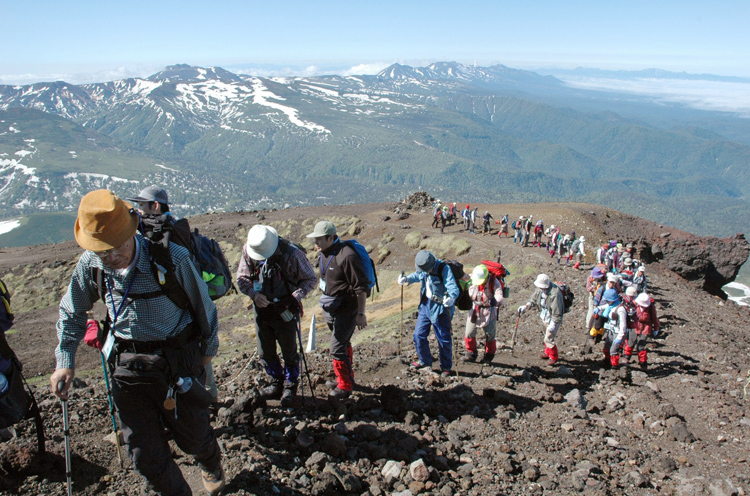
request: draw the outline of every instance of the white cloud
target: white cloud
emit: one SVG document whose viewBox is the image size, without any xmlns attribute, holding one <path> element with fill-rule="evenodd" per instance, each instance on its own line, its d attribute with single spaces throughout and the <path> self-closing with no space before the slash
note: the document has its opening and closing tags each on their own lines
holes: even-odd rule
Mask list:
<svg viewBox="0 0 750 496">
<path fill-rule="evenodd" d="M 393 64 L 393 62 L 378 62 L 374 63 L 359 64 L 354 66 L 344 71 L 343 71 L 342 75 L 346 76 L 363 75 L 373 75 L 379 73 L 380 71 Z"/>
<path fill-rule="evenodd" d="M 566 76 L 556 76 L 570 86 L 583 89 L 628 93 L 642 96 L 651 97 L 657 102 L 668 103 L 675 103 L 698 109 L 712 111 L 721 111 L 737 113 L 745 117 L 750 117 L 750 83 L 713 81 L 650 78 L 626 79 Z"/>
</svg>

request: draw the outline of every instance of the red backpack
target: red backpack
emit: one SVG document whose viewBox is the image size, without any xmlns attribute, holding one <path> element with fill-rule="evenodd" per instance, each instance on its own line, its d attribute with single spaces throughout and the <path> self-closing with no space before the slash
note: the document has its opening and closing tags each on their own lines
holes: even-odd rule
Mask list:
<svg viewBox="0 0 750 496">
<path fill-rule="evenodd" d="M 505 267 L 501 264 L 497 262 L 486 260 L 484 260 L 480 263 L 486 266 L 490 274 L 494 275 L 500 282 L 504 293 L 506 287 L 504 277 L 510 274 Z"/>
</svg>

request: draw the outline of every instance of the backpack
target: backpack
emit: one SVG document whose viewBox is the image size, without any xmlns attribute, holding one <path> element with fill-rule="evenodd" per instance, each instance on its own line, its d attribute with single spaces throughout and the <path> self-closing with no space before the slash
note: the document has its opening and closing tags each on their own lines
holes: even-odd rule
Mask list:
<svg viewBox="0 0 750 496">
<path fill-rule="evenodd" d="M 459 289 L 459 295 L 455 303 L 456 308 L 460 310 L 471 310 L 473 304 L 468 291 L 468 285 L 465 279 L 466 275 L 463 269 L 463 264 L 455 260 L 446 260 L 441 263 L 449 266 Z M 441 266 L 438 271 L 441 275 L 442 273 L 443 267 Z"/>
<path fill-rule="evenodd" d="M 10 347 L 6 340 L 5 333 L 12 325 L 14 318 L 10 306 L 10 294 L 4 282 L 0 280 L 0 296 L 2 300 L 2 328 L 0 332 L 0 355 L 9 362 L 8 368 L 3 373 L 7 381 L 7 390 L 0 395 L 0 428 L 7 428 L 26 418 L 34 418 L 36 427 L 37 435 L 38 453 L 45 455 L 45 440 L 43 422 L 37 402 L 22 373 L 22 364 L 15 353 Z"/>
<path fill-rule="evenodd" d="M 3 332 L 11 328 L 14 320 L 14 316 L 11 310 L 10 301 L 11 297 L 6 285 L 1 279 L 0 282 L 0 296 L 5 311 L 3 317 L 0 317 L 0 328 Z"/>
<path fill-rule="evenodd" d="M 170 242 L 174 242 L 188 250 L 195 266 L 208 287 L 210 299 L 215 300 L 220 298 L 234 289 L 232 281 L 232 272 L 218 242 L 199 233 L 197 228 L 191 232 L 190 227 L 186 219 L 175 220 L 171 215 L 145 215 L 141 216 L 140 230 L 145 238 L 151 241 L 151 245 L 158 244 L 168 248 Z M 162 251 L 158 250 L 153 253 L 157 256 L 161 256 Z"/>
<path fill-rule="evenodd" d="M 352 248 L 357 254 L 361 260 L 364 272 L 367 278 L 368 288 L 367 296 L 370 296 L 373 286 L 380 293 L 374 261 L 370 257 L 365 247 L 352 238 L 351 240 L 342 240 L 341 243 Z"/>
<path fill-rule="evenodd" d="M 510 273 L 503 265 L 498 262 L 494 262 L 489 260 L 483 260 L 481 264 L 485 265 L 490 273 L 493 275 L 500 281 L 503 292 L 503 297 L 506 298 L 509 296 L 509 292 L 506 288 L 506 285 L 504 279 L 505 276 L 510 275 Z"/>
<path fill-rule="evenodd" d="M 209 290 L 209 295 L 212 300 L 218 299 L 230 292 L 234 287 L 232 280 L 232 274 L 227 261 L 217 241 L 200 234 L 196 227 L 191 234 L 191 242 L 193 247 L 194 255 L 193 261 L 201 275 Z"/>
<path fill-rule="evenodd" d="M 563 298 L 564 306 L 564 313 L 568 313 L 573 303 L 575 296 L 570 287 L 565 283 L 556 281 L 555 284 L 560 290 L 562 294 Z"/>
</svg>

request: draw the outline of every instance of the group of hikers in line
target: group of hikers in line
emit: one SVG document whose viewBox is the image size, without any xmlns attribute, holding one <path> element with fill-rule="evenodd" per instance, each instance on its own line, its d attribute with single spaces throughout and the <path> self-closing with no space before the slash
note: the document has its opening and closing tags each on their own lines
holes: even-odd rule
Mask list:
<svg viewBox="0 0 750 496">
<path fill-rule="evenodd" d="M 108 312 L 104 327 L 97 327 L 97 344 L 112 376 L 112 393 L 131 460 L 152 489 L 162 494 L 190 494 L 190 488 L 170 454 L 164 427 L 183 451 L 192 456 L 201 469 L 205 490 L 218 495 L 227 482 L 221 463 L 221 452 L 210 424 L 209 405 L 217 396 L 210 365 L 219 348 L 217 308 L 189 250 L 178 240 L 190 232 L 187 223 L 169 213 L 167 192 L 152 185 L 130 200 L 138 205 L 140 211 L 107 189 L 90 192 L 80 202 L 74 232 L 77 243 L 85 250 L 75 267 L 68 289 L 61 301 L 57 328 L 56 369 L 49 379 L 53 392 L 65 400 L 75 375 L 75 352 L 86 335 L 94 303 L 101 298 Z M 335 381 L 328 396 L 335 401 L 349 397 L 355 385 L 354 356 L 351 340 L 355 329 L 367 328 L 366 305 L 373 283 L 372 262 L 351 240 L 340 240 L 334 223 L 322 219 L 307 236 L 315 246 L 320 277 L 302 249 L 267 225 L 254 225 L 248 232 L 236 273 L 238 290 L 253 300 L 259 356 L 270 382 L 259 394 L 289 407 L 294 401 L 300 376 L 302 300 L 318 285 L 322 292 L 319 303 L 331 334 L 330 353 Z M 464 336 L 464 361 L 478 361 L 478 330 L 484 330 L 484 363 L 495 357 L 498 311 L 508 296 L 503 277 L 508 273 L 499 263 L 484 261 L 467 274 L 423 249 L 415 257 L 415 272 L 398 276 L 398 285 L 420 284 L 418 315 L 413 337 L 417 358 L 412 367 L 432 367 L 433 359 L 428 339 L 432 329 L 437 339 L 440 374 L 447 377 L 453 368 L 452 318 L 459 298 L 470 299 Z M 604 329 L 608 330 L 605 353 L 613 366 L 624 342 L 626 356 L 635 350 L 643 364 L 646 360 L 645 336 L 659 326 L 654 314 L 637 310 L 652 307 L 642 270 L 632 273 L 632 260 L 616 249 L 591 273 L 588 325 L 592 342 L 599 342 Z M 560 358 L 555 339 L 566 311 L 563 290 L 542 273 L 533 282 L 536 288 L 527 303 L 518 308 L 519 315 L 536 306 L 545 328 L 543 357 L 552 365 Z M 154 215 L 171 218 L 172 242 L 160 243 L 146 221 Z M 195 400 L 179 388 L 188 377 L 196 387 L 210 392 L 207 400 Z"/>
<path fill-rule="evenodd" d="M 564 260 L 566 266 L 575 260 L 574 268 L 578 270 L 585 257 L 585 236 L 577 237 L 574 230 L 564 234 L 559 226 L 552 225 L 545 228 L 544 223 L 541 219 L 534 222 L 533 215 L 521 216 L 510 224 L 510 217 L 507 213 L 494 222 L 500 225 L 496 235 L 509 237 L 509 227 L 514 230 L 513 242 L 518 243 L 525 247 L 530 246 L 544 248 L 548 251 L 551 257 L 556 257 L 558 265 Z M 460 213 L 463 223 L 463 231 L 468 231 L 472 234 L 476 234 L 477 223 L 481 221 L 481 235 L 491 235 L 494 216 L 487 210 L 480 217 L 476 206 L 467 205 Z M 444 234 L 444 228 L 457 221 L 457 208 L 456 201 L 445 206 L 437 199 L 432 206 L 433 227 L 440 227 L 440 232 Z"/>
</svg>

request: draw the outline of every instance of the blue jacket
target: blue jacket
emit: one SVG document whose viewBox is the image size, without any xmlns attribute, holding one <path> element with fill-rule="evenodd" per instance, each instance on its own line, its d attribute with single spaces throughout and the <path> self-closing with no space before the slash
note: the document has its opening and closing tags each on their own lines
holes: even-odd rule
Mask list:
<svg viewBox="0 0 750 496">
<path fill-rule="evenodd" d="M 406 277 L 408 285 L 419 281 L 421 282 L 420 297 L 420 305 L 426 305 L 429 313 L 430 321 L 435 323 L 442 312 L 449 312 L 451 319 L 453 315 L 455 304 L 448 308 L 438 303 L 426 298 L 426 292 L 427 286 L 429 283 L 432 294 L 440 298 L 450 297 L 455 301 L 459 295 L 459 289 L 458 284 L 453 275 L 449 266 L 440 259 L 436 259 L 435 265 L 430 273 L 422 272 L 414 272 Z M 438 269 L 442 269 L 438 275 Z"/>
</svg>

